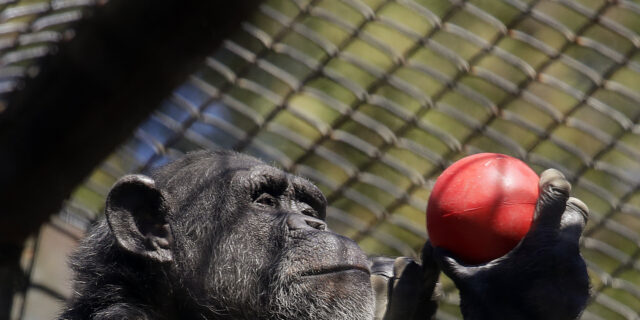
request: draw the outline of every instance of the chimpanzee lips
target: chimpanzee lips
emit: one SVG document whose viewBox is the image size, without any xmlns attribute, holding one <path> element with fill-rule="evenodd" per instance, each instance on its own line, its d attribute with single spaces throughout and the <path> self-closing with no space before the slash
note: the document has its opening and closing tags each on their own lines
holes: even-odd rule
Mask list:
<svg viewBox="0 0 640 320">
<path fill-rule="evenodd" d="M 370 275 L 369 263 L 365 254 L 354 241 L 343 236 L 330 232 L 312 232 L 306 234 L 306 238 L 293 242 L 294 250 L 291 251 L 292 255 L 287 257 L 285 267 L 285 273 L 295 277 L 305 277 L 331 275 Z"/>
<path fill-rule="evenodd" d="M 354 265 L 337 265 L 335 266 L 329 266 L 321 268 L 304 271 L 301 274 L 301 276 L 314 276 L 323 275 L 342 272 L 349 271 L 358 271 L 363 272 L 370 275 L 370 270 L 366 266 Z"/>
</svg>

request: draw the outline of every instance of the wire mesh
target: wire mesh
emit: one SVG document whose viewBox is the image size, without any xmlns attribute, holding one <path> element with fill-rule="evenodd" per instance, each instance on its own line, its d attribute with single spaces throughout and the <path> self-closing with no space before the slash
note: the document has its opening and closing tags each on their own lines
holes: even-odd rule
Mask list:
<svg viewBox="0 0 640 320">
<path fill-rule="evenodd" d="M 640 319 L 640 12 L 640 4 L 629 1 L 580 0 L 532 1 L 390 0 L 267 0 L 244 26 L 219 49 L 136 131 L 132 139 L 110 157 L 76 191 L 59 216 L 67 223 L 84 229 L 100 212 L 110 185 L 122 174 L 149 170 L 193 149 L 233 149 L 252 154 L 315 181 L 329 199 L 328 220 L 331 228 L 354 239 L 370 254 L 415 256 L 426 239 L 424 211 L 432 184 L 442 170 L 458 158 L 477 152 L 500 152 L 523 159 L 538 172 L 550 167 L 562 170 L 574 186 L 573 193 L 591 207 L 591 217 L 582 241 L 582 252 L 588 263 L 594 295 L 583 319 Z M 451 281 L 443 277 L 442 303 L 438 313 L 440 319 L 460 318 L 457 293 Z"/>
<path fill-rule="evenodd" d="M 97 5 L 104 3 L 106 1 L 92 0 L 0 0 L 0 97 L 17 89 L 25 78 L 36 76 L 38 72 L 37 60 L 55 52 L 57 43 L 73 38 L 74 33 L 71 25 L 86 16 Z M 0 113 L 6 108 L 6 102 L 2 99 L 0 107 Z"/>
</svg>

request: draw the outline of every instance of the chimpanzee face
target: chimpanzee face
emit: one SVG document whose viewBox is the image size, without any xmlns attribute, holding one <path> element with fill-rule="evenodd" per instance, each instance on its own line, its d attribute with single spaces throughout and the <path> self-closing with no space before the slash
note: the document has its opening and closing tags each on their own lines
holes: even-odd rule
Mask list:
<svg viewBox="0 0 640 320">
<path fill-rule="evenodd" d="M 167 276 L 171 293 L 189 297 L 181 303 L 198 310 L 197 314 L 207 319 L 222 316 L 234 318 L 301 319 L 353 319 L 372 318 L 374 306 L 367 258 L 354 241 L 329 231 L 325 222 L 326 200 L 320 191 L 307 180 L 284 172 L 245 155 L 226 153 L 197 153 L 154 171 L 150 178 L 142 176 L 128 176 L 115 185 L 109 196 L 106 213 L 111 229 L 121 248 L 151 263 L 162 267 Z"/>
</svg>

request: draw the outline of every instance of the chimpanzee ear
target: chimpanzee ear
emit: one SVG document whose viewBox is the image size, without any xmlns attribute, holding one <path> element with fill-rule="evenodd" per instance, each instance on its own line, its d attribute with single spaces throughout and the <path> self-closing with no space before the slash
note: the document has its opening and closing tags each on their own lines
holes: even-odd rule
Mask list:
<svg viewBox="0 0 640 320">
<path fill-rule="evenodd" d="M 171 227 L 167 219 L 170 207 L 165 197 L 155 185 L 154 180 L 144 175 L 127 175 L 119 180 L 112 188 L 107 198 L 105 212 L 108 223 L 120 246 L 131 253 L 160 262 L 168 262 L 173 259 L 171 248 L 173 240 Z"/>
</svg>

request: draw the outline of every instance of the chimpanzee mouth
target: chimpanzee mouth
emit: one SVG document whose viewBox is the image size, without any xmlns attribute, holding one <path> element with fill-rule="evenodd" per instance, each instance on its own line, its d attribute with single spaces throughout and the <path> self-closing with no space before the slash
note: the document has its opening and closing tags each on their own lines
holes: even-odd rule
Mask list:
<svg viewBox="0 0 640 320">
<path fill-rule="evenodd" d="M 338 266 L 333 266 L 317 269 L 305 271 L 300 274 L 302 277 L 313 276 L 317 276 L 331 274 L 351 271 L 362 272 L 367 273 L 365 274 L 370 275 L 370 270 L 366 267 L 355 265 L 336 265 Z"/>
</svg>

